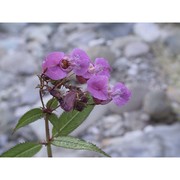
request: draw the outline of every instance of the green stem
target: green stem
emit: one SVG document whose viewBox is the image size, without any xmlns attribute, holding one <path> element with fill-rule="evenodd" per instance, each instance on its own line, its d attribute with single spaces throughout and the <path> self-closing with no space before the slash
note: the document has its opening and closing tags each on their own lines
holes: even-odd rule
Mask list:
<svg viewBox="0 0 180 180">
<path fill-rule="evenodd" d="M 46 113 L 45 118 L 45 127 L 46 135 L 47 149 L 47 153 L 48 157 L 52 157 L 51 142 L 51 140 L 49 130 L 49 125 L 48 116 Z"/>
</svg>

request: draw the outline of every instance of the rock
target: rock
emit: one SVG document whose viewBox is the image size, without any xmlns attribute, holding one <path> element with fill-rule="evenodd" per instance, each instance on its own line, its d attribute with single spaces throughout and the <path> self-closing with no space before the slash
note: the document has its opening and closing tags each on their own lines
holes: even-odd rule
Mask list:
<svg viewBox="0 0 180 180">
<path fill-rule="evenodd" d="M 24 106 L 22 107 L 17 107 L 14 113 L 15 117 L 17 118 L 21 118 L 22 116 L 23 115 L 32 108 L 29 106 Z"/>
<path fill-rule="evenodd" d="M 41 44 L 36 41 L 32 41 L 28 43 L 26 47 L 29 53 L 30 52 L 33 56 L 38 57 L 40 58 L 44 56 L 43 52 L 43 48 Z"/>
<path fill-rule="evenodd" d="M 121 137 L 106 139 L 102 142 L 103 149 L 108 153 L 111 155 L 115 154 L 115 156 L 120 157 L 118 156 L 129 157 L 180 157 L 180 144 L 179 140 L 180 132 L 180 123 L 176 123 L 172 125 L 160 125 L 153 128 L 152 127 L 150 131 L 136 131 L 127 133 L 125 136 Z"/>
<path fill-rule="evenodd" d="M 141 109 L 143 105 L 144 98 L 148 91 L 149 90 L 147 85 L 143 84 L 133 83 L 129 88 L 132 94 L 131 98 L 127 104 L 121 107 L 121 108 L 117 106 L 112 102 L 108 104 L 109 109 L 113 112 L 119 114 L 121 114 L 125 112 L 129 112 Z"/>
<path fill-rule="evenodd" d="M 145 96 L 143 108 L 146 113 L 150 115 L 152 119 L 159 121 L 166 122 L 169 118 L 171 116 L 172 110 L 170 102 L 165 92 L 161 90 L 155 90 L 150 92 Z"/>
<path fill-rule="evenodd" d="M 94 39 L 89 42 L 89 46 L 91 47 L 94 46 L 101 45 L 105 44 L 105 39 L 104 38 L 100 38 L 98 39 Z"/>
<path fill-rule="evenodd" d="M 19 48 L 23 46 L 25 46 L 25 44 L 24 40 L 19 37 L 10 37 L 6 38 L 2 38 L 0 42 L 0 50 L 4 50 L 6 53 L 17 51 L 18 49 Z"/>
<path fill-rule="evenodd" d="M 7 103 L 1 101 L 0 106 L 0 133 L 2 133 L 6 132 L 6 131 L 8 128 L 8 123 L 12 121 L 14 119 L 12 111 L 9 107 Z"/>
<path fill-rule="evenodd" d="M 150 42 L 150 43 L 155 41 L 158 40 L 159 36 L 160 36 L 160 32 L 159 28 L 157 24 L 149 23 L 137 23 L 136 25 L 135 23 L 134 29 L 134 33 L 141 37 L 144 41 L 149 42 Z"/>
<path fill-rule="evenodd" d="M 0 77 L 6 77 L 4 78 L 0 78 L 1 91 L 9 87 L 12 83 L 13 82 L 14 82 L 16 78 L 15 77 L 13 74 L 7 73 L 3 71 L 0 70 Z"/>
<path fill-rule="evenodd" d="M 104 24 L 99 24 L 99 26 L 95 27 L 94 30 L 96 33 L 97 31 L 98 37 L 107 39 L 108 40 L 116 38 L 116 37 L 125 36 L 131 33 L 133 28 L 133 24 L 131 23 L 103 23 Z"/>
<path fill-rule="evenodd" d="M 39 97 L 39 92 L 37 88 L 36 88 L 39 83 L 39 81 L 38 77 L 34 76 L 30 77 L 28 77 L 25 82 L 24 88 L 23 92 L 21 96 L 21 103 L 24 104 L 32 104 L 38 101 Z"/>
<path fill-rule="evenodd" d="M 74 46 L 74 47 L 81 46 L 82 49 L 84 46 L 87 47 L 87 44 L 91 41 L 95 39 L 97 39 L 96 33 L 94 31 L 90 30 L 83 30 L 79 32 L 77 31 L 76 31 L 72 33 L 68 34 L 66 41 L 70 44 Z"/>
<path fill-rule="evenodd" d="M 138 74 L 138 65 L 136 64 L 131 64 L 131 65 L 127 72 L 129 74 L 127 75 L 134 76 Z"/>
<path fill-rule="evenodd" d="M 124 53 L 126 57 L 135 57 L 143 55 L 149 52 L 149 47 L 146 43 L 142 42 L 131 42 L 133 43 L 129 43 L 125 48 Z"/>
<path fill-rule="evenodd" d="M 168 48 L 169 52 L 175 55 L 179 55 L 180 53 L 180 33 L 176 33 L 178 34 L 174 34 L 172 35 L 167 37 L 164 42 L 165 44 Z"/>
<path fill-rule="evenodd" d="M 8 55 L 4 56 L 3 56 L 0 62 L 0 68 L 4 70 L 5 71 L 16 74 L 23 74 L 27 75 L 34 74 L 36 73 L 38 68 L 37 64 L 33 59 L 33 58 L 29 53 L 23 52 L 15 52 Z"/>
<path fill-rule="evenodd" d="M 106 137 L 110 137 L 123 135 L 125 133 L 125 129 L 123 120 L 121 116 L 114 114 L 116 115 L 111 115 L 107 116 L 102 119 L 102 125 L 100 126 L 103 126 L 103 136 Z"/>
<path fill-rule="evenodd" d="M 119 73 L 124 74 L 125 74 L 127 70 L 131 64 L 127 59 L 128 58 L 123 57 L 118 59 L 117 59 L 113 65 L 113 68 L 117 70 Z"/>
<path fill-rule="evenodd" d="M 41 44 L 44 45 L 46 45 L 48 42 L 48 35 L 49 37 L 52 32 L 52 27 L 47 25 L 38 25 L 40 26 L 30 25 L 32 26 L 28 26 L 23 32 L 23 35 L 26 41 L 36 41 Z"/>
<path fill-rule="evenodd" d="M 128 113 L 124 113 L 125 121 L 124 119 L 124 124 L 125 128 L 129 131 L 140 130 L 144 129 L 148 124 L 149 118 L 150 117 L 146 114 L 144 114 L 140 111 L 136 111 L 134 112 Z"/>
<path fill-rule="evenodd" d="M 141 40 L 139 37 L 132 35 L 127 35 L 129 36 L 119 37 L 114 39 L 111 43 L 111 48 L 114 49 L 120 49 L 124 48 L 127 44 L 134 42 L 137 42 Z"/>
<path fill-rule="evenodd" d="M 0 26 L 0 32 L 8 33 L 12 34 L 21 33 L 21 32 L 25 27 L 27 24 L 28 23 L 1 23 Z"/>
<path fill-rule="evenodd" d="M 108 60 L 110 64 L 111 63 L 112 63 L 114 62 L 116 58 L 114 53 L 106 46 L 92 46 L 94 47 L 89 47 L 86 52 L 87 52 L 87 53 L 93 61 L 94 60 L 96 59 L 94 58 L 102 57 Z"/>
<path fill-rule="evenodd" d="M 8 137 L 6 135 L 2 134 L 0 134 L 0 147 L 1 147 L 5 146 L 8 141 Z"/>
</svg>

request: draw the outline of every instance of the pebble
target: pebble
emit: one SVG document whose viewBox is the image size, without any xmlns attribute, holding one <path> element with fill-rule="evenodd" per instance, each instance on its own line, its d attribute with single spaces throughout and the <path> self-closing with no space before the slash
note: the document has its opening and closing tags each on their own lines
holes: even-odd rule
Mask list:
<svg viewBox="0 0 180 180">
<path fill-rule="evenodd" d="M 109 47 L 105 46 L 92 46 L 94 47 L 89 47 L 86 52 L 87 52 L 87 53 L 93 61 L 94 60 L 96 59 L 94 58 L 102 57 L 106 59 L 111 63 L 114 63 L 116 59 L 116 58 L 115 54 L 111 51 Z"/>
<path fill-rule="evenodd" d="M 15 74 L 19 74 L 28 75 L 34 74 L 36 73 L 38 68 L 37 65 L 37 64 L 33 58 L 29 53 L 23 52 L 14 52 L 8 55 L 4 56 L 3 56 L 0 62 L 0 68 L 4 70 L 5 71 Z"/>
<path fill-rule="evenodd" d="M 134 33 L 139 36 L 145 41 L 151 43 L 156 41 L 156 39 L 157 41 L 160 35 L 160 30 L 157 24 L 151 23 L 136 23 L 134 27 Z"/>
<path fill-rule="evenodd" d="M 39 99 L 39 92 L 37 88 L 36 88 L 39 83 L 39 80 L 37 76 L 30 76 L 32 77 L 28 77 L 25 82 L 23 89 L 23 93 L 21 95 L 21 103 L 24 104 L 31 104 L 36 103 Z"/>
<path fill-rule="evenodd" d="M 25 29 L 24 29 L 23 33 L 23 37 L 27 40 L 26 41 L 30 42 L 28 41 L 36 41 L 43 45 L 47 44 L 48 42 L 48 35 L 49 37 L 52 32 L 52 27 L 47 25 L 43 25 L 39 26 L 31 25 L 33 26 L 29 26 Z"/>
<path fill-rule="evenodd" d="M 132 92 L 132 97 L 128 104 L 120 108 L 112 103 L 102 106 L 96 106 L 90 115 L 83 124 L 76 129 L 71 135 L 77 136 L 95 144 L 114 157 L 160 157 L 165 156 L 176 157 L 180 157 L 180 148 L 179 139 L 180 125 L 175 121 L 173 116 L 173 121 L 167 120 L 167 116 L 171 119 L 171 109 L 169 112 L 169 106 L 179 107 L 178 94 L 171 83 L 173 91 L 169 91 L 169 86 L 167 86 L 168 94 L 171 99 L 167 109 L 162 112 L 164 118 L 159 118 L 155 122 L 153 112 L 145 110 L 149 101 L 148 109 L 153 109 L 155 105 L 162 101 L 162 105 L 157 105 L 162 108 L 166 103 L 166 98 L 159 96 L 146 100 L 150 90 L 153 91 L 158 87 L 163 86 L 164 82 L 160 75 L 161 70 L 156 65 L 156 55 L 152 49 L 156 41 L 163 43 L 164 50 L 175 56 L 176 63 L 170 63 L 174 66 L 166 65 L 166 70 L 172 72 L 172 76 L 178 77 L 178 71 L 179 43 L 178 45 L 179 33 L 173 30 L 174 24 L 171 31 L 165 28 L 166 24 L 162 25 L 151 23 L 129 23 L 107 24 L 95 23 L 87 24 L 83 23 L 39 24 L 29 24 L 25 23 L 21 25 L 20 23 L 13 24 L 9 24 L 0 25 L 1 38 L 0 47 L 0 54 L 1 58 L 0 65 L 0 83 L 1 88 L 0 93 L 0 113 L 1 117 L 0 122 L 0 153 L 6 150 L 20 142 L 43 140 L 45 139 L 44 120 L 41 119 L 19 130 L 17 134 L 10 136 L 12 129 L 17 122 L 18 118 L 30 109 L 40 107 L 41 104 L 39 100 L 38 89 L 34 89 L 38 83 L 38 79 L 34 74 L 40 71 L 41 61 L 45 54 L 52 51 L 64 51 L 68 53 L 76 47 L 86 50 L 93 61 L 97 57 L 103 57 L 109 60 L 113 67 L 111 83 L 122 81 L 129 87 Z M 100 154 L 88 151 L 76 151 L 53 147 L 53 151 L 54 157 L 102 157 Z M 35 156 L 38 157 L 47 157 L 46 147 Z M 59 116 L 63 111 L 59 108 L 56 112 Z M 46 103 L 52 96 L 45 96 Z M 162 36 L 162 31 L 167 32 L 166 36 Z M 170 58 L 170 62 L 175 60 Z M 161 49 L 157 52 L 161 53 Z M 159 113 L 158 117 L 162 116 Z M 168 111 L 169 114 L 165 116 Z"/>
<path fill-rule="evenodd" d="M 143 108 L 146 113 L 150 115 L 153 119 L 165 122 L 167 118 L 168 119 L 171 116 L 172 110 L 170 102 L 165 92 L 161 90 L 154 90 L 152 91 L 151 91 L 145 96 Z"/>
<path fill-rule="evenodd" d="M 126 57 L 135 57 L 143 55 L 149 52 L 149 47 L 146 43 L 142 42 L 131 42 L 133 43 L 129 43 L 125 48 L 124 53 Z"/>
<path fill-rule="evenodd" d="M 178 34 L 174 34 L 172 35 L 167 37 L 164 41 L 165 44 L 170 52 L 171 53 L 175 55 L 179 55 L 180 53 L 180 33 L 176 33 Z"/>
</svg>

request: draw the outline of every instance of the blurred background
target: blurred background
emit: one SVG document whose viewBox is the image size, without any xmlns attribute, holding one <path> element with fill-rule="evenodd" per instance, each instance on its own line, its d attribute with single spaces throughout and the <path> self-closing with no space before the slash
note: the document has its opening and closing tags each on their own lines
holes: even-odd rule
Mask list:
<svg viewBox="0 0 180 180">
<path fill-rule="evenodd" d="M 0 154 L 20 142 L 31 141 L 44 140 L 44 121 L 40 120 L 21 129 L 12 135 L 12 130 L 21 116 L 31 108 L 40 106 L 38 91 L 35 87 L 37 86 L 38 82 L 37 74 L 41 73 L 41 64 L 46 54 L 52 51 L 63 51 L 67 53 L 76 47 L 84 49 L 93 61 L 97 57 L 103 57 L 108 59 L 113 69 L 111 79 L 112 84 L 118 81 L 123 82 L 127 85 L 132 92 L 132 97 L 128 104 L 119 109 L 112 103 L 102 106 L 96 106 L 92 113 L 84 123 L 71 134 L 96 144 L 113 157 L 180 157 L 180 62 L 180 25 L 171 23 L 167 24 L 153 23 L 84 23 L 44 23 L 11 23 L 1 23 L 0 26 Z M 66 150 L 58 148 L 53 148 L 53 154 L 57 157 L 96 157 L 102 156 L 94 152 L 84 151 Z M 46 156 L 46 150 L 44 149 L 35 156 L 40 157 Z"/>
</svg>

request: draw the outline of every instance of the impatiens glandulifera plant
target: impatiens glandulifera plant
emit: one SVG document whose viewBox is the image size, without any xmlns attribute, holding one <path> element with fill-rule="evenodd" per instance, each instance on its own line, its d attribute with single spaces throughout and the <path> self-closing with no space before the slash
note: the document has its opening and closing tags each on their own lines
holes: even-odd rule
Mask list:
<svg viewBox="0 0 180 180">
<path fill-rule="evenodd" d="M 116 105 L 120 107 L 125 104 L 130 99 L 131 93 L 125 85 L 119 82 L 112 87 L 109 83 L 111 68 L 107 60 L 103 58 L 97 58 L 92 62 L 88 56 L 83 50 L 76 48 L 70 54 L 66 54 L 63 52 L 53 52 L 47 55 L 42 64 L 42 73 L 38 75 L 39 81 L 37 88 L 39 88 L 39 95 L 42 106 L 39 108 L 32 109 L 24 114 L 20 119 L 15 127 L 14 132 L 23 127 L 38 120 L 43 118 L 45 123 L 46 140 L 43 142 L 26 142 L 19 144 L 2 154 L 1 157 L 32 157 L 41 150 L 42 146 L 46 146 L 47 150 L 47 157 L 53 157 L 51 145 L 70 149 L 81 150 L 88 150 L 97 152 L 109 157 L 109 155 L 93 144 L 72 136 L 70 134 L 84 122 L 93 109 L 95 105 L 103 105 L 113 101 Z M 46 103 L 44 101 L 44 96 L 49 94 L 53 97 Z M 56 109 L 61 108 L 65 111 L 61 115 L 57 115 Z M 52 132 L 50 133 L 49 123 L 52 123 Z M 81 84 L 87 85 L 83 87 Z"/>
</svg>

